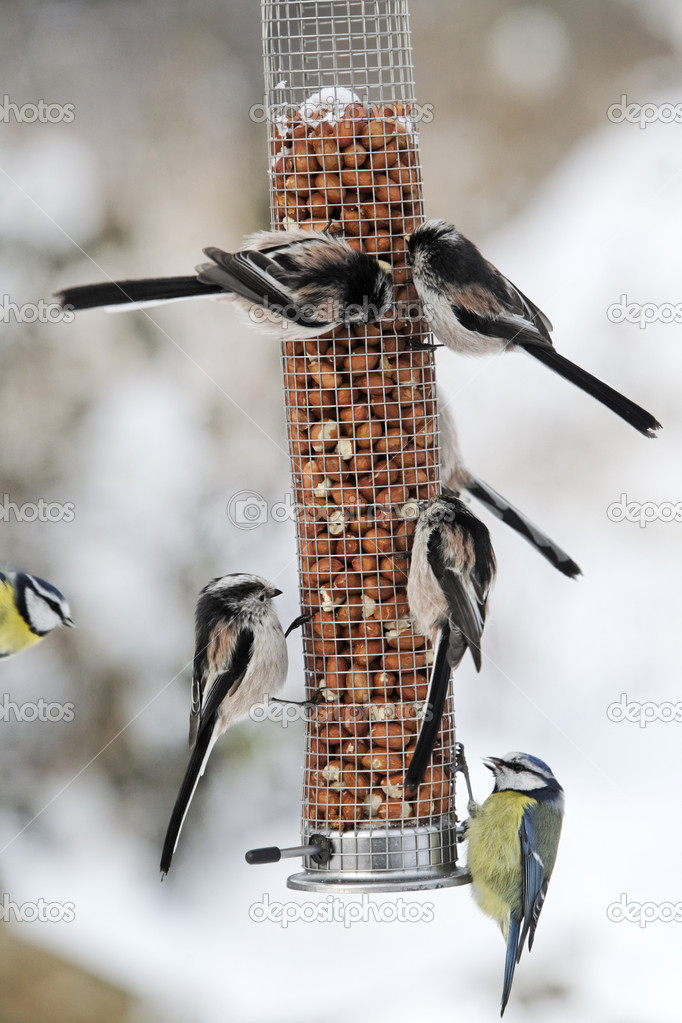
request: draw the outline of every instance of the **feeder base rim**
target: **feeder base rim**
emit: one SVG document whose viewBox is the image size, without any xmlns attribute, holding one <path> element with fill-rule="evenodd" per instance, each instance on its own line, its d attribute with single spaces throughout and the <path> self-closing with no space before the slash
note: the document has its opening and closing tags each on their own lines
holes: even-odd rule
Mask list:
<svg viewBox="0 0 682 1023">
<path fill-rule="evenodd" d="M 306 871 L 292 875 L 287 880 L 287 887 L 294 890 L 304 891 L 327 892 L 332 889 L 343 894 L 433 890 L 441 888 L 448 888 L 471 883 L 471 876 L 466 868 L 456 868 L 450 872 L 435 873 L 423 875 L 416 874 L 391 877 L 377 873 L 377 877 L 367 874 L 361 874 L 354 879 L 346 874 L 330 873 L 325 876 L 325 871 Z"/>
</svg>

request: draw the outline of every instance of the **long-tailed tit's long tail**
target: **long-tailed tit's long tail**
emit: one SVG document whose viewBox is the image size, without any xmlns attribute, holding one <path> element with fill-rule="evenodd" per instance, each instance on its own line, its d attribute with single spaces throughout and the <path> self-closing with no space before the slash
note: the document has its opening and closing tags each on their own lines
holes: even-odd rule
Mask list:
<svg viewBox="0 0 682 1023">
<path fill-rule="evenodd" d="M 512 505 L 501 495 L 481 479 L 468 472 L 468 480 L 465 484 L 467 491 L 487 506 L 492 513 L 526 539 L 533 547 L 557 569 L 567 576 L 572 577 L 582 574 L 579 566 L 572 560 L 570 556 L 520 511 Z"/>
<path fill-rule="evenodd" d="M 424 709 L 424 716 L 415 749 L 406 772 L 404 789 L 410 799 L 416 792 L 423 779 L 432 757 L 440 729 L 452 669 L 448 652 L 451 636 L 450 626 L 445 624 L 438 635 L 427 700 Z M 466 649 L 466 642 L 462 643 L 462 657 Z"/>
<path fill-rule="evenodd" d="M 661 425 L 650 413 L 608 385 L 560 354 L 548 343 L 534 343 L 521 335 L 515 340 L 518 346 L 552 370 L 590 395 L 610 409 L 645 436 L 652 438 Z"/>
<path fill-rule="evenodd" d="M 152 306 L 192 298 L 202 298 L 221 293 L 224 289 L 219 286 L 202 283 L 196 276 L 181 276 L 177 277 L 113 281 L 67 288 L 57 294 L 62 307 L 77 311 L 86 309 L 103 307 L 112 310 L 123 309 L 129 306 Z"/>
<path fill-rule="evenodd" d="M 163 847 L 160 865 L 160 870 L 164 876 L 168 873 L 184 821 L 199 780 L 203 773 L 211 751 L 217 737 L 217 719 L 211 727 L 207 725 L 200 731 L 195 745 L 172 812 Z"/>
</svg>

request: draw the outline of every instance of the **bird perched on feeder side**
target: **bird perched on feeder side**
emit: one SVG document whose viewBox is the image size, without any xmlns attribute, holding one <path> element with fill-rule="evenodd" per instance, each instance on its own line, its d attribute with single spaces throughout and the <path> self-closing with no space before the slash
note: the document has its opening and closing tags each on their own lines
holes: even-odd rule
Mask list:
<svg viewBox="0 0 682 1023">
<path fill-rule="evenodd" d="M 74 625 L 68 603 L 62 593 L 49 582 L 21 570 L 5 567 L 0 572 L 0 659 L 9 658 L 38 643 L 51 631 L 59 626 L 70 627 Z"/>
<path fill-rule="evenodd" d="M 282 593 L 263 578 L 246 574 L 233 574 L 211 580 L 200 592 L 196 608 L 196 637 L 193 669 L 189 740 L 192 753 L 169 823 L 163 847 L 160 868 L 165 876 L 168 872 L 186 814 L 215 742 L 227 728 L 248 714 L 251 707 L 280 690 L 286 681 L 288 658 L 284 632 L 272 604 L 272 598 Z"/>
<path fill-rule="evenodd" d="M 465 466 L 459 446 L 455 422 L 447 406 L 439 401 L 441 480 L 445 486 L 459 496 L 464 489 L 487 507 L 489 511 L 518 533 L 558 570 L 569 578 L 582 574 L 579 566 L 552 540 L 500 494 L 473 473 Z"/>
<path fill-rule="evenodd" d="M 243 249 L 233 254 L 214 247 L 203 249 L 209 261 L 198 266 L 196 276 L 127 280 L 67 288 L 57 294 L 64 308 L 79 310 L 96 307 L 115 309 L 153 305 L 190 298 L 217 297 L 234 301 L 246 313 L 251 324 L 269 333 L 285 334 L 292 340 L 317 336 L 343 324 L 369 323 L 382 318 L 391 305 L 393 294 L 390 266 L 371 255 L 354 251 L 345 241 L 327 233 L 292 229 L 285 231 L 263 231 L 246 238 Z"/>
<path fill-rule="evenodd" d="M 480 807 L 470 801 L 470 817 L 466 824 L 467 864 L 472 877 L 473 894 L 481 909 L 499 923 L 507 945 L 501 1006 L 503 1016 L 510 993 L 516 965 L 519 961 L 527 938 L 530 951 L 556 859 L 564 811 L 564 793 L 549 767 L 540 758 L 513 751 L 501 758 L 489 757 L 483 761 L 496 777 L 493 792 Z"/>
<path fill-rule="evenodd" d="M 444 345 L 461 354 L 480 355 L 506 351 L 524 351 L 602 403 L 647 437 L 652 437 L 661 425 L 650 413 L 558 353 L 549 338 L 552 325 L 547 316 L 489 262 L 473 243 L 459 233 L 453 225 L 441 220 L 429 220 L 415 230 L 408 241 L 408 256 L 413 272 L 413 281 L 421 299 L 430 328 Z"/>
<path fill-rule="evenodd" d="M 496 573 L 496 562 L 487 527 L 451 492 L 444 490 L 420 511 L 412 548 L 407 590 L 410 611 L 417 626 L 433 643 L 435 652 L 424 715 L 416 746 L 405 775 L 405 791 L 410 799 L 416 792 L 431 759 L 440 727 L 451 674 L 469 649 L 478 672 L 481 666 L 480 642 L 485 622 L 488 595 Z"/>
</svg>

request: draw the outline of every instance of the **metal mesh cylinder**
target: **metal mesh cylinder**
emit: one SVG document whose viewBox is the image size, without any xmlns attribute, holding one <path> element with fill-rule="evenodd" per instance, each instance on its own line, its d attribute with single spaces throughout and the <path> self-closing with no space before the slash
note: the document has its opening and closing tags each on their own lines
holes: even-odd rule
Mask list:
<svg viewBox="0 0 682 1023">
<path fill-rule="evenodd" d="M 405 239 L 423 218 L 417 127 L 421 113 L 415 99 L 407 4 L 398 0 L 263 0 L 263 31 L 273 227 L 338 232 L 357 250 L 372 253 L 392 267 L 396 305 L 381 321 L 370 326 L 342 328 L 313 341 L 282 341 L 284 384 L 296 516 L 302 608 L 314 615 L 303 631 L 307 692 L 323 697 L 307 720 L 302 825 L 303 842 L 316 832 L 332 837 L 335 853 L 328 865 L 307 864 L 305 872 L 288 879 L 291 887 L 315 888 L 327 884 L 372 890 L 441 886 L 461 881 L 456 856 L 453 771 L 454 719 L 449 703 L 433 761 L 415 799 L 407 801 L 401 784 L 420 724 L 432 656 L 425 637 L 414 634 L 406 598 L 408 555 L 418 503 L 439 490 L 439 453 L 433 352 L 410 348 L 410 341 L 431 341 L 409 278 Z"/>
</svg>

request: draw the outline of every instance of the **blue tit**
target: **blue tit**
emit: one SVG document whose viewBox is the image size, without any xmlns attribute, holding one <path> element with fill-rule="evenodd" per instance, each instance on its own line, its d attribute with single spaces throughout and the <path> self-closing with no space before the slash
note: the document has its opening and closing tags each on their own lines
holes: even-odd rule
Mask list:
<svg viewBox="0 0 682 1023">
<path fill-rule="evenodd" d="M 501 1006 L 501 1016 L 508 1001 L 516 965 L 520 959 L 526 939 L 530 950 L 556 858 L 564 810 L 564 793 L 550 769 L 540 758 L 513 751 L 502 758 L 488 757 L 483 762 L 495 775 L 494 790 L 481 806 L 470 802 L 466 835 L 468 842 L 468 868 L 472 877 L 473 893 L 481 909 L 499 923 L 507 945 Z"/>
<path fill-rule="evenodd" d="M 203 773 L 215 742 L 226 729 L 247 715 L 252 707 L 279 691 L 286 682 L 288 659 L 285 635 L 271 600 L 282 593 L 260 576 L 236 573 L 211 580 L 200 592 L 196 606 L 195 635 L 189 741 L 192 752 L 171 816 L 163 847 L 160 867 L 163 875 L 168 873 L 184 821 L 199 780 Z"/>
<path fill-rule="evenodd" d="M 44 580 L 17 569 L 4 568 L 0 573 L 0 659 L 11 657 L 38 643 L 51 631 L 61 625 L 72 627 L 73 623 L 69 606 L 64 596 L 55 586 Z"/>
</svg>

